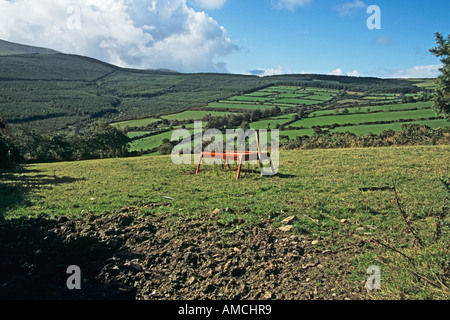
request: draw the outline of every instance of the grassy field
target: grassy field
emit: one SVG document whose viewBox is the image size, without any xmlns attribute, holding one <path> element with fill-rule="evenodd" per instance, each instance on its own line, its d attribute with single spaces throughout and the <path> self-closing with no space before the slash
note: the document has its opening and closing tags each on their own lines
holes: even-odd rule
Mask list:
<svg viewBox="0 0 450 320">
<path fill-rule="evenodd" d="M 151 132 L 143 131 L 134 131 L 136 132 L 131 132 L 127 133 L 127 136 L 130 138 L 134 138 L 145 135 L 150 133 Z"/>
<path fill-rule="evenodd" d="M 158 134 L 148 137 L 133 141 L 130 146 L 130 151 L 134 151 L 149 150 L 159 147 L 164 139 L 168 139 L 170 140 L 172 136 L 172 131 L 168 132 Z"/>
<path fill-rule="evenodd" d="M 436 86 L 434 79 L 407 79 L 412 82 L 413 82 L 415 86 L 422 88 L 434 89 Z"/>
<path fill-rule="evenodd" d="M 310 128 L 313 126 L 318 126 L 331 125 L 336 123 L 339 124 L 354 124 L 370 122 L 383 121 L 394 121 L 402 119 L 406 119 L 427 118 L 435 116 L 435 113 L 430 109 L 423 110 L 406 111 L 390 112 L 384 112 L 376 113 L 360 114 L 346 115 L 334 116 L 318 117 L 308 118 L 302 119 L 290 125 L 296 127 L 301 127 Z"/>
<path fill-rule="evenodd" d="M 264 129 L 275 129 L 277 124 L 281 125 L 293 120 L 293 118 L 294 114 L 285 114 L 280 116 L 269 118 L 271 119 L 257 121 L 250 123 L 250 127 L 253 129 L 257 130 Z"/>
<path fill-rule="evenodd" d="M 195 164 L 175 166 L 167 156 L 28 165 L 19 173 L 1 173 L 0 210 L 6 218 L 61 216 L 82 217 L 89 213 L 100 215 L 117 211 L 125 207 L 153 202 L 169 202 L 170 206 L 143 208 L 141 214 L 163 216 L 169 225 L 178 223 L 180 217 L 196 219 L 219 208 L 232 208 L 201 222 L 205 224 L 215 224 L 240 219 L 241 223 L 233 228 L 249 229 L 258 228 L 260 221 L 269 221 L 275 227 L 281 226 L 280 221 L 289 216 L 295 216 L 294 228 L 291 232 L 305 241 L 319 240 L 318 250 L 340 250 L 354 245 L 355 238 L 364 248 L 364 254 L 355 256 L 351 262 L 353 286 L 361 286 L 367 278 L 366 269 L 371 265 L 380 266 L 382 274 L 382 290 L 371 293 L 374 299 L 391 299 L 410 298 L 415 299 L 450 298 L 449 293 L 443 288 L 436 288 L 416 275 L 420 275 L 437 283 L 436 273 L 440 274 L 448 264 L 448 231 L 445 226 L 442 241 L 431 243 L 436 214 L 443 204 L 444 196 L 439 187 L 437 178 L 448 174 L 449 146 L 418 147 L 291 151 L 281 151 L 279 174 L 273 177 L 263 177 L 258 174 L 255 166 L 245 169 L 240 180 L 235 181 L 235 171 L 224 170 L 219 166 L 203 166 L 199 174 L 195 175 Z M 395 179 L 403 209 L 425 243 L 423 249 L 413 245 L 413 237 L 408 232 L 391 191 L 360 191 L 362 187 L 391 187 Z M 320 245 L 326 240 L 335 241 L 338 247 Z M 317 272 L 332 272 L 325 267 Z"/>
<path fill-rule="evenodd" d="M 301 99 L 289 98 L 282 98 L 277 100 L 278 103 L 296 105 L 313 105 L 322 103 L 324 101 L 308 99 L 304 99 L 300 98 Z"/>
<path fill-rule="evenodd" d="M 353 107 L 347 108 L 349 114 L 356 113 L 363 113 L 381 111 L 393 111 L 410 110 L 416 108 L 420 109 L 423 108 L 431 108 L 433 102 L 427 101 L 429 102 L 408 103 L 402 104 L 388 104 L 379 106 L 361 107 Z M 312 112 L 315 116 L 330 115 L 336 114 L 336 110 L 325 110 L 321 111 Z M 338 114 L 342 114 L 342 108 L 338 109 Z"/>
<path fill-rule="evenodd" d="M 292 151 L 281 151 L 280 176 L 269 178 L 263 178 L 252 173 L 244 173 L 244 179 L 234 182 L 234 174 L 208 167 L 201 176 L 193 176 L 186 174 L 195 170 L 195 166 L 176 166 L 172 164 L 169 157 L 118 159 L 63 163 L 29 165 L 23 175 L 16 176 L 19 182 L 29 178 L 37 187 L 41 179 L 45 186 L 45 176 L 50 180 L 55 176 L 58 181 L 64 182 L 51 187 L 32 190 L 28 198 L 31 202 L 26 205 L 19 203 L 7 210 L 7 215 L 16 216 L 23 214 L 78 215 L 83 209 L 98 213 L 117 209 L 131 199 L 160 201 L 163 197 L 178 194 L 176 205 L 169 209 L 172 213 L 183 207 L 192 211 L 209 209 L 215 206 L 230 204 L 236 202 L 233 206 L 238 211 L 244 212 L 249 200 L 256 203 L 250 206 L 256 215 L 267 213 L 275 205 L 280 194 L 285 194 L 284 203 L 276 210 L 292 210 L 309 195 L 301 193 L 316 186 L 316 197 L 322 192 L 337 188 L 337 183 L 344 184 L 329 194 L 331 200 L 339 202 L 339 196 L 346 192 L 351 196 L 346 199 L 352 203 L 351 197 L 356 196 L 357 190 L 348 190 L 356 186 L 389 184 L 394 177 L 404 183 L 413 181 L 413 175 L 408 178 L 408 170 L 404 171 L 400 168 L 409 168 L 414 172 L 420 168 L 424 168 L 425 172 L 445 173 L 449 146 L 431 147 L 377 148 L 372 149 Z M 195 187 L 211 191 L 199 195 L 198 201 L 192 201 L 189 190 Z M 256 196 L 256 199 L 240 199 L 239 194 Z M 379 159 L 365 164 L 365 159 Z M 257 203 L 262 197 L 266 198 L 263 203 Z M 317 177 L 325 177 L 324 181 L 316 180 Z M 223 186 L 216 186 L 223 178 Z M 418 183 L 407 188 L 418 188 Z M 402 158 L 402 161 L 395 161 L 396 157 Z M 270 186 L 270 190 L 260 191 Z M 294 198 L 294 190 L 299 192 Z M 376 174 L 371 171 L 382 170 Z M 89 201 L 92 196 L 96 201 Z M 259 184 L 262 188 L 254 188 Z M 349 179 L 344 178 L 349 173 Z"/>
<path fill-rule="evenodd" d="M 241 103 L 219 102 L 217 103 L 211 103 L 206 106 L 206 108 L 215 108 L 232 109 L 253 110 L 258 109 L 263 110 L 268 109 L 272 109 L 274 105 L 258 104 L 251 104 L 247 103 L 243 104 Z"/>
<path fill-rule="evenodd" d="M 357 135 L 364 135 L 370 133 L 379 134 L 386 130 L 400 131 L 403 124 L 413 124 L 426 125 L 433 129 L 441 127 L 442 128 L 448 126 L 448 122 L 445 120 L 428 120 L 426 121 L 418 121 L 399 123 L 379 124 L 359 126 L 340 127 L 332 129 L 332 132 L 349 132 L 353 133 Z"/>
</svg>

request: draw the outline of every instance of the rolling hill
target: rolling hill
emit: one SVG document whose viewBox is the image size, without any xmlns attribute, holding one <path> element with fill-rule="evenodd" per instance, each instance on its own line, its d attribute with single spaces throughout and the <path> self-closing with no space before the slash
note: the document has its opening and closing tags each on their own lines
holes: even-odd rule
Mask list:
<svg viewBox="0 0 450 320">
<path fill-rule="evenodd" d="M 81 127 L 100 118 L 114 122 L 178 113 L 196 107 L 203 107 L 211 103 L 235 96 L 253 92 L 275 85 L 289 85 L 369 92 L 413 93 L 421 90 L 410 81 L 403 80 L 321 75 L 290 75 L 263 77 L 244 75 L 200 73 L 194 74 L 182 74 L 167 70 L 138 70 L 122 68 L 87 57 L 57 53 L 52 50 L 24 46 L 2 41 L 0 45 L 0 52 L 9 52 L 0 56 L 0 114 L 11 124 L 26 124 L 43 131 L 52 131 L 74 126 Z"/>
</svg>

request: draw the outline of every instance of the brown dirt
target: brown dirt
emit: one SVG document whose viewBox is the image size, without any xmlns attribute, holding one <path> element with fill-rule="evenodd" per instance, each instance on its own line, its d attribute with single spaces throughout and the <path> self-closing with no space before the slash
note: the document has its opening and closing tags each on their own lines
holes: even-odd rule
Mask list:
<svg viewBox="0 0 450 320">
<path fill-rule="evenodd" d="M 290 299 L 367 299 L 367 294 L 364 285 L 349 280 L 352 270 L 351 259 L 364 249 L 359 242 L 347 243 L 338 250 L 328 249 L 339 247 L 335 241 L 320 239 L 312 245 L 311 240 L 271 227 L 268 222 L 252 228 L 242 228 L 242 221 L 237 219 L 225 225 L 218 223 L 205 223 L 214 213 L 196 219 L 182 218 L 169 225 L 167 219 L 161 216 L 141 216 L 138 210 L 127 208 L 118 213 L 101 216 L 89 215 L 84 220 L 64 218 L 55 219 L 39 218 L 0 221 L 0 299 L 148 299 L 152 300 L 207 299 L 285 300 Z M 66 286 L 67 275 L 66 270 L 69 265 L 78 265 L 81 270 L 81 290 L 69 290 Z"/>
</svg>

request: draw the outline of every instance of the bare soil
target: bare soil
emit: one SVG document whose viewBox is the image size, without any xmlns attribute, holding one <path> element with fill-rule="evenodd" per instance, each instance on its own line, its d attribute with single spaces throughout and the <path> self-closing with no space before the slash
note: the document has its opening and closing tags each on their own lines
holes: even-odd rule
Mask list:
<svg viewBox="0 0 450 320">
<path fill-rule="evenodd" d="M 37 218 L 0 221 L 0 299 L 146 299 L 150 300 L 233 299 L 259 300 L 346 299 L 354 300 L 368 298 L 364 284 L 351 281 L 352 259 L 363 251 L 364 244 L 356 240 L 352 242 L 347 239 L 340 245 L 336 240 L 310 239 L 274 228 L 269 222 L 250 228 L 241 228 L 243 222 L 237 219 L 227 224 L 205 222 L 215 214 L 211 213 L 195 219 L 182 217 L 175 223 L 162 216 L 142 216 L 137 208 L 126 208 L 119 212 L 101 216 L 89 215 L 83 219 L 73 219 L 62 217 L 57 219 Z M 81 290 L 69 290 L 65 284 L 69 276 L 66 272 L 69 265 L 78 265 L 81 270 Z"/>
</svg>

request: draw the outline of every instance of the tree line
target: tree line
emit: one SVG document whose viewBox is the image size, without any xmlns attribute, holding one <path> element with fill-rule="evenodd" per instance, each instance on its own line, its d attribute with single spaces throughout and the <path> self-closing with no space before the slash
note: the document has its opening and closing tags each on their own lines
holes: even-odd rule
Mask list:
<svg viewBox="0 0 450 320">
<path fill-rule="evenodd" d="M 299 136 L 294 139 L 290 139 L 281 135 L 280 145 L 285 149 L 319 149 L 342 148 L 375 147 L 403 146 L 414 145 L 427 145 L 450 144 L 450 127 L 433 129 L 426 125 L 412 124 L 403 124 L 400 131 L 386 130 L 379 134 L 374 134 L 370 133 L 365 135 L 358 135 L 348 132 L 338 132 L 330 133 L 321 129 L 316 127 L 312 136 Z"/>
<path fill-rule="evenodd" d="M 16 129 L 13 134 L 10 127 L 4 120 L 0 118 L 0 169 L 4 169 L 23 162 L 45 162 L 68 161 L 121 157 L 128 155 L 128 151 L 130 140 L 124 132 L 109 125 L 108 123 L 101 121 L 93 123 L 84 129 L 79 130 L 52 132 L 43 133 L 29 127 L 23 126 Z"/>
<path fill-rule="evenodd" d="M 443 65 L 439 70 L 443 73 L 436 79 L 436 88 L 433 96 L 434 108 L 437 113 L 445 116 L 450 121 L 450 33 L 446 38 L 440 33 L 435 33 L 435 39 L 437 46 L 429 51 L 437 57 L 439 57 Z"/>
<path fill-rule="evenodd" d="M 201 120 L 207 122 L 206 129 L 215 128 L 215 129 L 228 128 L 245 125 L 245 123 L 254 122 L 264 118 L 274 117 L 283 113 L 279 107 L 276 106 L 270 109 L 266 109 L 262 111 L 258 109 L 253 110 L 250 112 L 246 112 L 238 114 L 229 114 L 225 116 L 215 116 L 207 115 Z"/>
</svg>

